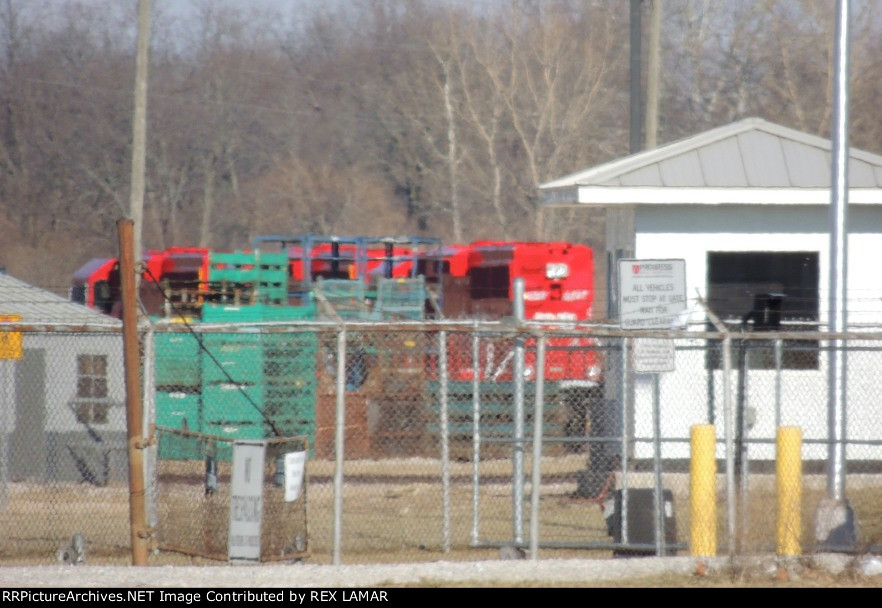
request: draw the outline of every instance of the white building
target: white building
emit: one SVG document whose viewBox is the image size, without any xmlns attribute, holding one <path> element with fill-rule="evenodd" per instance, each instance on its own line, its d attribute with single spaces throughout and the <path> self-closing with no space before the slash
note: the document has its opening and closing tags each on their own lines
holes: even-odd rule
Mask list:
<svg viewBox="0 0 882 608">
<path fill-rule="evenodd" d="M 683 259 L 686 266 L 686 296 L 694 301 L 699 294 L 723 320 L 738 324 L 753 307 L 756 294 L 783 292 L 782 329 L 826 329 L 830 258 L 832 142 L 753 117 L 673 143 L 581 171 L 540 185 L 544 206 L 601 206 L 607 210 L 607 259 Z M 882 274 L 877 267 L 882 255 L 882 156 L 851 149 L 848 161 L 847 318 L 850 331 L 879 331 L 882 327 Z M 746 415 L 755 421 L 750 437 L 773 438 L 777 424 L 802 426 L 806 458 L 825 458 L 826 446 L 811 443 L 827 436 L 827 385 L 826 356 L 816 348 L 785 355 L 780 375 L 774 368 L 750 371 Z M 664 437 L 688 437 L 690 425 L 708 422 L 708 400 L 723 404 L 719 371 L 714 372 L 713 391 L 695 390 L 710 368 L 703 353 L 677 351 L 675 371 L 661 375 Z M 849 440 L 882 440 L 882 408 L 878 405 L 882 387 L 882 352 L 849 353 L 847 412 Z M 650 432 L 651 376 L 636 376 L 635 418 L 637 435 Z M 882 448 L 852 445 L 848 459 L 882 458 Z M 758 458 L 773 457 L 773 444 L 752 448 Z M 681 455 L 683 444 L 666 450 L 666 454 Z M 704 314 L 696 310 L 691 321 L 704 322 Z M 609 286 L 615 294 L 615 276 Z M 722 416 L 714 422 L 722 429 Z"/>
<path fill-rule="evenodd" d="M 0 327 L 0 412 L 2 451 L 0 455 L 0 483 L 11 481 L 67 481 L 103 484 L 113 479 L 124 480 L 128 476 L 124 378 L 121 322 L 0 272 L 0 320 L 36 327 L 39 331 L 9 332 Z"/>
</svg>

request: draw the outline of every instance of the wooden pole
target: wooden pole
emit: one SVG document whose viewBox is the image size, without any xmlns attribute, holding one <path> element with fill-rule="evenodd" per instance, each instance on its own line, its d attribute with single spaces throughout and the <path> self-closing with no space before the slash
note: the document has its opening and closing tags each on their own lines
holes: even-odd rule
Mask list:
<svg viewBox="0 0 882 608">
<path fill-rule="evenodd" d="M 146 567 L 149 548 L 149 538 L 146 513 L 146 500 L 143 450 L 145 442 L 143 437 L 140 352 L 137 328 L 137 311 L 135 273 L 135 262 L 132 219 L 118 220 L 120 273 L 122 297 L 124 366 L 126 393 L 126 410 L 129 469 L 130 518 L 132 565 Z"/>
<path fill-rule="evenodd" d="M 138 0 L 138 26 L 134 99 L 132 154 L 130 208 L 130 216 L 134 225 L 133 236 L 133 248 L 138 260 L 142 252 L 142 225 L 145 185 L 146 143 L 146 116 L 150 26 L 150 0 Z M 139 276 L 135 275 L 136 292 L 139 285 Z"/>
</svg>

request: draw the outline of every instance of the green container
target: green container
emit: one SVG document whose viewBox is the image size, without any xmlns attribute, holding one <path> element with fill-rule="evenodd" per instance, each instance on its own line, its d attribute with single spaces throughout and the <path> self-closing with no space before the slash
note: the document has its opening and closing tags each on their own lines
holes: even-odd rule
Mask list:
<svg viewBox="0 0 882 608">
<path fill-rule="evenodd" d="M 258 440 L 267 438 L 263 423 L 258 421 L 246 420 L 216 420 L 212 421 L 206 420 L 204 427 L 204 432 L 208 434 L 226 438 L 248 440 Z"/>
<path fill-rule="evenodd" d="M 212 282 L 219 281 L 226 281 L 246 283 L 258 281 L 262 279 L 270 281 L 282 281 L 287 283 L 287 272 L 288 258 L 286 253 L 258 252 L 211 252 L 209 260 L 208 280 Z"/>
<path fill-rule="evenodd" d="M 220 383 L 244 383 L 253 384 L 260 383 L 263 378 L 265 365 L 263 351 L 255 344 L 229 342 L 219 344 L 210 349 L 211 355 L 204 358 L 202 368 L 203 383 L 206 385 Z"/>
<path fill-rule="evenodd" d="M 407 279 L 401 278 L 392 279 L 380 278 L 377 287 L 377 299 L 371 316 L 372 320 L 401 319 L 417 320 L 425 318 L 425 306 L 427 295 L 424 279 L 421 275 L 420 277 Z"/>
<path fill-rule="evenodd" d="M 181 435 L 166 432 L 159 433 L 158 442 L 159 459 L 163 460 L 201 460 L 204 456 L 203 441 L 195 436 Z"/>
<path fill-rule="evenodd" d="M 280 333 L 270 333 L 264 334 L 264 345 L 269 355 L 288 356 L 292 354 L 297 354 L 305 350 L 310 349 L 315 350 L 318 345 L 318 335 L 312 332 L 284 332 Z"/>
<path fill-rule="evenodd" d="M 262 315 L 263 320 L 270 321 L 288 321 L 311 320 L 316 318 L 316 307 L 314 303 L 296 306 L 263 306 Z M 307 334 L 313 332 L 303 332 Z"/>
<path fill-rule="evenodd" d="M 291 437 L 301 435 L 308 435 L 312 438 L 315 432 L 315 422 L 307 419 L 293 417 L 291 418 L 274 420 L 277 430 L 285 437 Z M 274 437 L 272 427 L 265 425 L 267 437 Z"/>
<path fill-rule="evenodd" d="M 208 265 L 208 282 L 253 283 L 258 279 L 258 267 L 253 253 L 245 253 L 238 251 L 233 253 L 211 252 Z"/>
<path fill-rule="evenodd" d="M 206 333 L 202 339 L 207 348 L 211 348 L 213 351 L 219 348 L 230 345 L 235 345 L 239 348 L 262 348 L 264 340 L 264 336 L 256 330 L 251 331 L 245 331 L 217 333 Z"/>
<path fill-rule="evenodd" d="M 264 303 L 248 304 L 228 304 L 208 303 L 203 306 L 202 317 L 203 322 L 224 323 L 310 320 L 315 318 L 316 314 L 315 305 L 292 306 L 284 304 L 268 304 Z M 280 291 L 283 303 L 287 296 L 286 287 L 282 287 Z M 274 291 L 274 300 L 281 297 Z"/>
<path fill-rule="evenodd" d="M 264 401 L 263 388 L 255 385 L 249 385 L 232 383 L 208 384 L 203 389 L 203 416 L 206 421 L 213 420 L 261 421 L 263 417 Z"/>
<path fill-rule="evenodd" d="M 197 389 L 201 382 L 201 361 L 202 351 L 197 337 L 188 333 L 167 332 L 155 334 L 155 384 L 159 387 L 171 387 L 175 389 Z"/>
<path fill-rule="evenodd" d="M 296 386 L 302 386 L 312 384 L 314 385 L 316 381 L 316 368 L 315 359 L 305 361 L 292 358 L 288 360 L 264 360 L 264 378 L 267 383 L 278 384 L 292 384 Z"/>
<path fill-rule="evenodd" d="M 274 421 L 289 419 L 296 419 L 308 422 L 314 422 L 315 416 L 315 403 L 314 399 L 298 402 L 289 401 L 281 402 L 268 402 L 264 410 L 268 418 Z"/>
<path fill-rule="evenodd" d="M 197 393 L 173 392 L 156 392 L 156 422 L 157 426 L 180 429 L 185 427 L 189 430 L 199 432 L 201 425 L 201 396 Z"/>
<path fill-rule="evenodd" d="M 212 303 L 205 303 L 202 309 L 202 321 L 208 323 L 223 323 L 254 322 L 262 320 L 262 305 L 234 304 Z"/>
<path fill-rule="evenodd" d="M 201 398 L 199 394 L 179 392 L 157 392 L 156 397 L 156 426 L 178 429 L 186 429 L 191 431 L 200 432 L 202 427 L 201 412 Z M 158 447 L 160 458 L 168 460 L 184 460 L 199 459 L 201 455 L 201 447 L 199 442 L 196 438 L 168 433 L 161 433 Z"/>
</svg>

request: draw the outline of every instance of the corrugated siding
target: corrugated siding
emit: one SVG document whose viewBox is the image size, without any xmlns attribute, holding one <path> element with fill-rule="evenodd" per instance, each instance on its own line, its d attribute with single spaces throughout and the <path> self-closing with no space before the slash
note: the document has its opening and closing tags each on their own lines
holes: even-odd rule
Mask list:
<svg viewBox="0 0 882 608">
<path fill-rule="evenodd" d="M 605 185 L 636 186 L 638 187 L 651 186 L 659 187 L 664 185 L 658 164 L 653 164 L 646 167 L 622 175 L 620 179 L 612 180 Z"/>
<path fill-rule="evenodd" d="M 745 171 L 747 186 L 758 187 L 786 187 L 790 186 L 784 154 L 779 138 L 760 131 L 751 131 L 738 136 L 739 147 Z"/>
<path fill-rule="evenodd" d="M 851 158 L 849 161 L 848 170 L 849 188 L 870 188 L 879 187 L 873 167 L 869 164 L 863 161 Z"/>
<path fill-rule="evenodd" d="M 783 150 L 791 185 L 795 187 L 830 187 L 831 165 L 828 159 L 829 153 L 824 150 L 787 140 L 780 140 Z"/>
<path fill-rule="evenodd" d="M 693 151 L 659 162 L 659 166 L 664 186 L 671 187 L 689 187 L 702 184 L 704 182 L 698 152 Z"/>
<path fill-rule="evenodd" d="M 634 187 L 714 187 L 829 188 L 831 180 L 831 141 L 754 118 L 750 118 L 676 142 L 595 167 L 540 186 L 558 188 L 576 185 L 592 185 Z M 849 188 L 882 188 L 882 157 L 852 149 L 849 161 Z"/>
<path fill-rule="evenodd" d="M 747 182 L 741 152 L 736 138 L 729 138 L 709 145 L 698 150 L 704 180 L 702 185 L 710 187 L 744 187 Z"/>
</svg>

